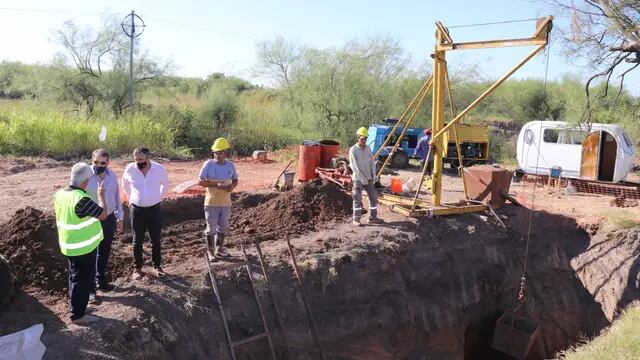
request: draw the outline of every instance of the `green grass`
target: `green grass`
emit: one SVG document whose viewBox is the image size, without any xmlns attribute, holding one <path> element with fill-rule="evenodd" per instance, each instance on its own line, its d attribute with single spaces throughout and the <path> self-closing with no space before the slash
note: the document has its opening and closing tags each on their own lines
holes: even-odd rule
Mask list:
<svg viewBox="0 0 640 360">
<path fill-rule="evenodd" d="M 189 156 L 189 152 L 182 148 L 174 146 L 174 131 L 160 120 L 156 120 L 144 115 L 135 115 L 124 117 L 120 119 L 104 119 L 96 118 L 86 119 L 79 116 L 58 111 L 44 111 L 40 109 L 30 110 L 22 108 L 0 108 L 0 153 L 16 155 L 50 156 L 56 158 L 65 158 L 81 156 L 89 156 L 94 149 L 102 147 L 106 148 L 115 155 L 129 153 L 136 147 L 143 144 L 162 156 L 171 157 Z M 105 142 L 100 142 L 98 136 L 103 124 L 107 127 L 107 137 Z"/>
<path fill-rule="evenodd" d="M 627 210 L 623 209 L 615 210 L 612 209 L 612 211 L 606 213 L 605 216 L 609 225 L 615 229 L 627 229 L 636 227 L 640 227 L 640 219 L 638 218 L 637 211 L 633 210 Z"/>
<path fill-rule="evenodd" d="M 567 360 L 617 360 L 640 359 L 640 308 L 630 308 L 624 312 L 620 318 L 614 322 L 612 326 L 602 335 L 590 341 L 570 349 L 561 354 L 560 359 Z"/>
</svg>

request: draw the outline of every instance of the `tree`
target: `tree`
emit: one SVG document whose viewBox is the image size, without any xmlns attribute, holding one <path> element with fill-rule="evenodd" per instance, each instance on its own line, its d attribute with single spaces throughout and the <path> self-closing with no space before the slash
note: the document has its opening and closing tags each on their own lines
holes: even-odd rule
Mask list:
<svg viewBox="0 0 640 360">
<path fill-rule="evenodd" d="M 623 90 L 625 76 L 630 72 L 638 69 L 640 62 L 640 0 L 586 0 L 582 1 L 566 0 L 547 0 L 553 7 L 571 15 L 571 28 L 561 32 L 561 37 L 571 57 L 587 60 L 587 67 L 593 71 L 585 85 L 587 99 L 583 119 L 586 123 L 591 123 L 593 112 L 592 100 L 601 101 L 608 95 L 610 82 L 614 73 L 618 74 L 619 82 L 615 102 Z M 591 98 L 591 92 L 598 86 L 594 81 L 603 79 L 604 83 L 595 97 Z M 639 116 L 640 102 L 636 107 L 634 113 Z"/>
<path fill-rule="evenodd" d="M 399 98 L 400 80 L 407 75 L 406 66 L 408 60 L 397 41 L 389 38 L 374 38 L 363 41 L 352 41 L 340 48 L 324 49 L 315 49 L 296 45 L 281 38 L 272 41 L 258 44 L 259 59 L 257 73 L 273 80 L 283 91 L 286 103 L 295 110 L 299 128 L 304 121 L 315 121 L 324 136 L 332 136 L 343 140 L 352 139 L 352 133 L 355 128 L 379 121 L 386 117 L 394 115 L 395 104 L 405 104 L 408 100 Z"/>
<path fill-rule="evenodd" d="M 73 101 L 77 106 L 86 105 L 88 113 L 92 115 L 96 102 L 103 102 L 108 105 L 115 115 L 119 116 L 128 105 L 126 100 L 128 90 L 129 38 L 122 32 L 119 22 L 113 17 L 107 19 L 102 29 L 97 31 L 89 27 L 81 28 L 71 21 L 66 21 L 61 28 L 54 31 L 53 40 L 63 48 L 63 52 L 59 55 L 59 61 L 66 66 L 74 67 L 74 73 L 62 70 L 60 75 L 64 86 L 66 98 Z M 168 72 L 170 65 L 161 63 L 151 58 L 147 52 L 141 52 L 136 45 L 134 52 L 134 89 L 140 90 L 153 80 L 158 78 Z"/>
</svg>

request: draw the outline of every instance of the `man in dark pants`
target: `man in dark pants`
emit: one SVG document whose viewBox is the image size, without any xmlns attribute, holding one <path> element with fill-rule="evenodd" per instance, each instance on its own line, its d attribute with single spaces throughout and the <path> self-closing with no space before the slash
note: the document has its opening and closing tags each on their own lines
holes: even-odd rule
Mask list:
<svg viewBox="0 0 640 360">
<path fill-rule="evenodd" d="M 105 202 L 104 195 L 104 188 L 100 185 L 97 190 L 99 204 L 95 203 L 85 191 L 92 173 L 91 167 L 83 163 L 77 163 L 72 167 L 70 176 L 69 187 L 59 190 L 54 197 L 54 205 L 59 243 L 62 254 L 67 257 L 69 265 L 69 291 L 72 324 L 85 325 L 97 319 L 90 315 L 85 315 L 86 308 L 89 301 L 90 292 L 94 286 L 94 281 L 96 265 L 96 249 L 104 237 L 99 221 L 107 219 L 107 212 L 103 210 Z"/>
<path fill-rule="evenodd" d="M 114 237 L 116 233 L 122 231 L 123 219 L 124 215 L 121 202 L 117 174 L 108 167 L 110 158 L 108 152 L 104 149 L 98 149 L 93 152 L 92 160 L 93 164 L 92 168 L 93 174 L 89 180 L 87 191 L 94 201 L 97 201 L 97 189 L 101 184 L 104 189 L 106 202 L 104 210 L 109 214 L 107 218 L 101 222 L 104 238 L 97 249 L 96 270 L 96 277 L 95 281 L 97 289 L 104 292 L 112 290 L 113 286 L 108 283 L 106 276 L 111 248 Z M 95 288 L 90 298 L 90 303 L 96 301 Z"/>
<path fill-rule="evenodd" d="M 123 189 L 129 198 L 131 223 L 133 233 L 134 263 L 135 268 L 132 277 L 134 279 L 140 279 L 143 275 L 142 269 L 144 264 L 142 247 L 147 230 L 151 240 L 153 265 L 156 276 L 160 277 L 165 275 L 164 271 L 161 266 L 162 261 L 161 254 L 161 229 L 162 223 L 161 202 L 169 187 L 169 181 L 166 171 L 162 165 L 149 159 L 149 150 L 142 146 L 135 149 L 133 153 L 134 162 L 127 166 L 122 178 Z"/>
</svg>

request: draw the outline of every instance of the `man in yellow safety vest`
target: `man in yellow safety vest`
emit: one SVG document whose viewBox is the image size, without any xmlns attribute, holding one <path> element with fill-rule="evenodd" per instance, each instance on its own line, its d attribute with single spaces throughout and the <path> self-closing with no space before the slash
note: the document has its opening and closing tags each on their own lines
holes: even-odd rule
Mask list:
<svg viewBox="0 0 640 360">
<path fill-rule="evenodd" d="M 69 265 L 69 291 L 72 324 L 85 325 L 98 319 L 85 313 L 95 278 L 96 260 L 96 249 L 104 237 L 100 221 L 105 219 L 109 215 L 104 209 L 105 202 L 104 189 L 100 185 L 97 192 L 99 204 L 95 203 L 85 191 L 93 172 L 89 165 L 82 163 L 77 163 L 71 168 L 69 187 L 59 190 L 54 197 L 54 203 L 60 250 L 67 257 Z"/>
</svg>

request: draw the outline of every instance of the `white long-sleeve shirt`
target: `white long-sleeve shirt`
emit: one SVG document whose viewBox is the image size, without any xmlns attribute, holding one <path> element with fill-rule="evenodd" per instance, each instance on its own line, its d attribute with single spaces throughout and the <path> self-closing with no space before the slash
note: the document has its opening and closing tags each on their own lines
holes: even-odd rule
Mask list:
<svg viewBox="0 0 640 360">
<path fill-rule="evenodd" d="M 355 181 L 360 181 L 364 186 L 376 177 L 376 166 L 373 154 L 369 146 L 365 146 L 363 150 L 358 144 L 356 144 L 349 149 L 349 165 L 353 171 L 352 178 Z"/>
<path fill-rule="evenodd" d="M 127 166 L 122 177 L 122 184 L 124 191 L 127 195 L 130 203 L 140 207 L 148 207 L 153 206 L 161 202 L 163 198 L 169 190 L 169 180 L 165 168 L 157 162 L 151 161 L 151 165 L 145 176 L 137 167 L 135 161 Z"/>
</svg>

